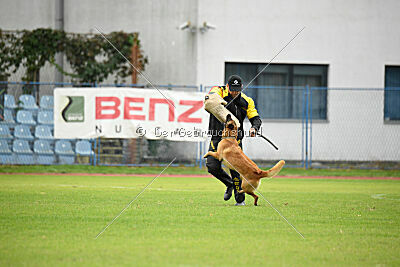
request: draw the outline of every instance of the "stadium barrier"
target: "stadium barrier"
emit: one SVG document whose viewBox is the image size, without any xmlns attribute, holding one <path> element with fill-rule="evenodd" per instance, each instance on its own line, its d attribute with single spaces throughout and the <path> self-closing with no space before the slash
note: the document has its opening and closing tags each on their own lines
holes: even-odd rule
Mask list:
<svg viewBox="0 0 400 267">
<path fill-rule="evenodd" d="M 310 168 L 342 167 L 347 168 L 383 168 L 400 169 L 400 88 L 365 89 L 349 88 L 323 88 L 306 86 L 294 87 L 249 86 L 244 93 L 254 99 L 256 106 L 263 121 L 262 134 L 274 141 L 280 147 L 277 152 L 262 139 L 245 137 L 243 141 L 245 153 L 261 166 L 271 166 L 276 160 L 284 159 L 288 162 L 288 166 Z M 0 88 L 3 104 L 0 108 L 0 164 L 85 164 L 115 166 L 164 166 L 177 156 L 176 165 L 195 166 L 204 167 L 205 161 L 201 156 L 208 150 L 209 138 L 203 142 L 182 142 L 163 140 L 149 140 L 145 138 L 127 139 L 55 140 L 53 136 L 53 90 L 57 87 L 123 87 L 150 88 L 146 85 L 124 84 L 99 84 L 0 82 Z M 157 85 L 158 88 L 167 90 L 208 92 L 212 86 Z M 31 94 L 24 94 L 27 87 L 34 88 Z M 250 129 L 250 123 L 245 122 L 245 129 Z"/>
</svg>

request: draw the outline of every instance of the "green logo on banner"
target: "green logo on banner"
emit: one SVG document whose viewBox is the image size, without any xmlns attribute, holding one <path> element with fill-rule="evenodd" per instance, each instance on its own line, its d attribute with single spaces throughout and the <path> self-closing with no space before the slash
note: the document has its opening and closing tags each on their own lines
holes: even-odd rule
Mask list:
<svg viewBox="0 0 400 267">
<path fill-rule="evenodd" d="M 84 97 L 82 96 L 68 96 L 69 104 L 68 102 L 67 106 L 63 109 L 62 114 L 63 119 L 67 122 L 84 122 Z"/>
</svg>

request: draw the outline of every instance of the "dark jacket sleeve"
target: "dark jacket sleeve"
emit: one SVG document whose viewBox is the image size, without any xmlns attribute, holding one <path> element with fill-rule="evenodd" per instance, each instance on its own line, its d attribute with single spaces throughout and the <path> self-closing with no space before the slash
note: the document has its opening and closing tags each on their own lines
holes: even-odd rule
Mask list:
<svg viewBox="0 0 400 267">
<path fill-rule="evenodd" d="M 256 116 L 250 119 L 249 120 L 252 126 L 252 128 L 253 128 L 258 132 L 261 126 L 262 122 L 259 116 Z"/>
</svg>

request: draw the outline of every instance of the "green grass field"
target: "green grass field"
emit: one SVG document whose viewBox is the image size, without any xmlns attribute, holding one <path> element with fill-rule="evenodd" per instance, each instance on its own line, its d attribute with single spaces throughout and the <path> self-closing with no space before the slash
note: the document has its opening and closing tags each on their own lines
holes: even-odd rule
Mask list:
<svg viewBox="0 0 400 267">
<path fill-rule="evenodd" d="M 43 166 L 39 165 L 0 165 L 0 173 L 91 173 L 114 174 L 159 174 L 165 167 L 120 167 L 100 166 L 78 165 L 47 165 Z M 285 166 L 282 170 L 279 175 L 312 176 L 351 176 L 374 177 L 380 177 L 384 176 L 389 177 L 400 177 L 400 170 L 363 169 L 312 169 L 290 168 Z M 172 167 L 165 170 L 164 174 L 208 174 L 206 168 L 192 167 Z"/>
<path fill-rule="evenodd" d="M 180 178 L 160 177 L 98 239 L 94 238 L 140 191 L 152 178 L 135 177 L 18 175 L 0 174 L 0 266 L 72 266 L 113 265 L 148 266 L 206 266 L 325 265 L 344 265 L 391 266 L 400 265 L 400 180 L 334 180 L 312 179 L 273 179 L 262 183 L 260 190 L 307 238 L 303 239 L 260 197 L 258 208 L 251 205 L 252 197 L 246 196 L 247 207 L 235 207 L 233 198 L 227 202 L 223 201 L 224 186 L 214 178 Z"/>
</svg>

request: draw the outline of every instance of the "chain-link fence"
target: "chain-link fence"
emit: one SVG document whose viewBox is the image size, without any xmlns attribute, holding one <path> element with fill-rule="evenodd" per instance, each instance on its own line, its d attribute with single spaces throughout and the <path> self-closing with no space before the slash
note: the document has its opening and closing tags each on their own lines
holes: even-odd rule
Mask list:
<svg viewBox="0 0 400 267">
<path fill-rule="evenodd" d="M 392 88 L 378 89 L 328 88 L 311 88 L 312 94 L 312 99 L 316 93 L 323 91 L 327 92 L 327 115 L 326 120 L 316 119 L 314 109 L 315 101 L 309 101 L 313 111 L 310 115 L 311 126 L 309 140 L 309 159 L 312 167 L 336 166 L 362 168 L 400 168 L 400 89 Z"/>
<path fill-rule="evenodd" d="M 280 149 L 276 150 L 261 137 L 244 137 L 243 142 L 244 152 L 260 166 L 271 166 L 276 160 L 285 159 L 288 166 L 303 167 L 395 168 L 400 170 L 400 88 L 373 89 L 298 87 L 271 87 L 255 86 L 246 89 L 245 94 L 253 99 L 263 123 L 260 133 L 274 142 Z M 148 87 L 143 85 L 100 85 L 86 84 L 82 85 L 47 83 L 1 82 L 0 89 L 5 105 L 1 107 L 0 136 L 0 164 L 82 164 L 105 165 L 131 165 L 135 166 L 164 165 L 176 157 L 176 164 L 203 167 L 205 162 L 201 157 L 208 149 L 209 139 L 203 142 L 177 142 L 165 140 L 149 140 L 144 138 L 130 139 L 59 140 L 53 139 L 52 95 L 55 87 L 67 86 L 72 87 L 106 86 L 119 87 Z M 173 90 L 209 91 L 210 87 L 162 85 L 157 87 Z M 33 100 L 26 105 L 21 97 L 25 92 L 31 92 Z M 250 122 L 246 121 L 244 125 L 246 131 L 250 129 Z"/>
</svg>

